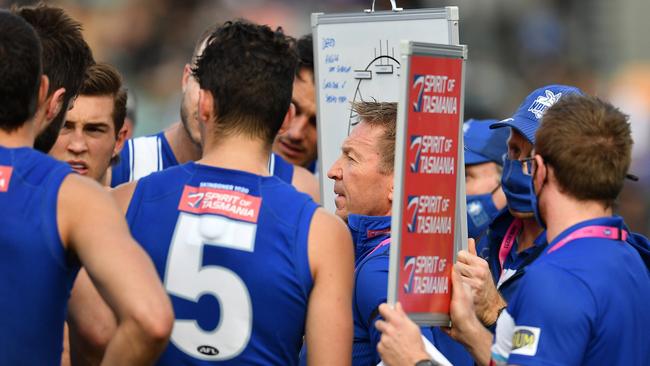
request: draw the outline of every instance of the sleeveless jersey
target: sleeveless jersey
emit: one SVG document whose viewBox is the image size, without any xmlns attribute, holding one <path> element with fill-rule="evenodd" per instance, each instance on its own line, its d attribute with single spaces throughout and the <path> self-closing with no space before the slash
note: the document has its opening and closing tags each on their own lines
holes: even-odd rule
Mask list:
<svg viewBox="0 0 650 366">
<path fill-rule="evenodd" d="M 137 180 L 154 172 L 160 171 L 179 164 L 165 136 L 164 131 L 154 135 L 139 137 L 128 140 L 120 153 L 120 160 L 112 168 L 111 183 L 111 187 L 115 187 L 121 184 Z M 294 166 L 289 163 L 278 155 L 272 153 L 269 162 L 269 170 L 271 174 L 290 184 L 292 182 Z"/>
<path fill-rule="evenodd" d="M 63 337 L 63 328 L 70 290 L 79 268 L 76 264 L 69 263 L 58 232 L 56 216 L 58 192 L 63 180 L 71 171 L 70 167 L 30 148 L 5 148 L 0 146 L 0 206 L 3 210 L 0 226 L 0 365 L 60 365 Z"/>
<path fill-rule="evenodd" d="M 312 282 L 307 253 L 307 241 L 310 223 L 317 206 L 310 198 L 274 176 L 264 177 L 244 172 L 213 167 L 190 162 L 143 178 L 137 184 L 127 215 L 132 234 L 150 255 L 172 301 L 176 318 L 169 345 L 159 361 L 159 365 L 234 365 L 249 364 L 296 365 L 303 337 L 307 304 Z"/>
</svg>

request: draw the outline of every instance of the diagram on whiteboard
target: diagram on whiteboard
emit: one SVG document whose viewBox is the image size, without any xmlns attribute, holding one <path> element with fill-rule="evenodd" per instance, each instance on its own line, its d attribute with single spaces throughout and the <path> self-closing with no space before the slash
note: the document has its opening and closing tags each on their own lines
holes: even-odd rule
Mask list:
<svg viewBox="0 0 650 366">
<path fill-rule="evenodd" d="M 356 82 L 356 86 L 352 100 L 353 103 L 357 102 L 374 100 L 374 96 L 385 94 L 386 90 L 380 86 L 395 83 L 396 86 L 400 73 L 400 67 L 399 56 L 396 50 L 397 45 L 393 45 L 387 40 L 378 40 L 378 47 L 374 47 L 374 53 L 368 56 L 369 61 L 365 66 L 361 65 L 353 70 L 353 77 Z M 348 129 L 347 134 L 349 135 L 353 127 L 359 123 L 358 115 L 351 110 L 348 120 Z M 395 101 L 397 96 L 395 94 Z"/>
</svg>

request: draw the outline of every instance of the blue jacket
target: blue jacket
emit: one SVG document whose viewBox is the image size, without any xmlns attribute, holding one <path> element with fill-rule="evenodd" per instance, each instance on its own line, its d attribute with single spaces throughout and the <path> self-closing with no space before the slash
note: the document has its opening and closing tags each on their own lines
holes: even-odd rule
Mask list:
<svg viewBox="0 0 650 366">
<path fill-rule="evenodd" d="M 353 365 L 376 365 L 380 360 L 376 347 L 382 334 L 373 325 L 378 318 L 378 306 L 387 301 L 387 292 L 390 245 L 378 246 L 384 241 L 390 237 L 391 216 L 376 217 L 357 215 L 349 215 L 348 224 L 351 231 L 355 248 L 355 286 L 353 296 L 354 337 L 353 350 Z M 438 328 L 422 327 L 422 334 L 430 341 L 455 365 L 473 365 L 473 360 L 467 351 L 458 343 L 452 340 Z"/>
</svg>

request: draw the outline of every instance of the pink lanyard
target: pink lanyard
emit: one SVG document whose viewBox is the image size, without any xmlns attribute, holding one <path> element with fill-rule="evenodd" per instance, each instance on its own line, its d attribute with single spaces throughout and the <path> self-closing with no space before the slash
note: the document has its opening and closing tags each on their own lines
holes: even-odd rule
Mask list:
<svg viewBox="0 0 650 366">
<path fill-rule="evenodd" d="M 369 256 L 376 251 L 382 247 L 387 245 L 390 244 L 390 237 L 386 239 L 385 239 L 378 244 L 366 257 Z"/>
<path fill-rule="evenodd" d="M 522 223 L 521 219 L 515 218 L 509 227 L 503 240 L 499 252 L 499 261 L 503 272 L 505 260 L 513 248 L 516 237 L 520 232 L 522 228 Z"/>
<path fill-rule="evenodd" d="M 616 240 L 626 241 L 628 236 L 628 232 L 618 228 L 609 226 L 594 225 L 590 226 L 587 226 L 573 232 L 558 242 L 549 249 L 547 253 L 550 253 L 562 247 L 571 241 L 576 239 L 587 238 L 602 238 Z"/>
</svg>

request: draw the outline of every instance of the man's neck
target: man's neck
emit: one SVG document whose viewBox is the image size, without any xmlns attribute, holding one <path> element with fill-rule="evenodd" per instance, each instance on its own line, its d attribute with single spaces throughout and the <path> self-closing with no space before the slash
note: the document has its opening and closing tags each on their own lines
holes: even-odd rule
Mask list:
<svg viewBox="0 0 650 366">
<path fill-rule="evenodd" d="M 540 226 L 534 218 L 528 218 L 526 219 L 522 219 L 522 230 L 518 238 L 517 245 L 517 252 L 519 253 L 533 246 L 535 240 L 543 231 L 542 227 Z"/>
<path fill-rule="evenodd" d="M 570 227 L 579 223 L 585 221 L 601 217 L 607 217 L 612 215 L 612 210 L 601 203 L 597 201 L 580 201 L 560 193 L 552 192 L 555 193 L 551 199 L 553 204 L 545 210 L 545 214 L 547 227 L 547 232 L 546 234 L 548 243 L 550 243 L 561 233 Z"/>
<path fill-rule="evenodd" d="M 0 145 L 8 148 L 29 147 L 33 147 L 35 139 L 35 130 L 33 122 L 27 122 L 16 130 L 9 132 L 0 129 Z"/>
<path fill-rule="evenodd" d="M 164 131 L 164 134 L 178 163 L 183 164 L 189 161 L 195 161 L 201 158 L 201 150 L 199 145 L 198 145 L 192 140 L 187 131 L 182 124 L 182 122 L 178 121 Z"/>
<path fill-rule="evenodd" d="M 266 146 L 261 140 L 255 139 L 245 136 L 238 135 L 220 139 L 217 141 L 206 140 L 204 148 L 203 157 L 196 162 L 201 164 L 242 171 L 264 176 L 270 176 L 268 166 L 270 155 L 270 146 Z"/>
</svg>

